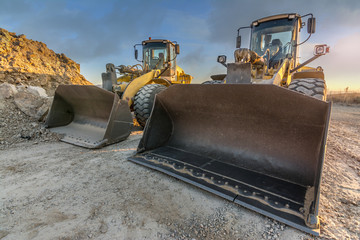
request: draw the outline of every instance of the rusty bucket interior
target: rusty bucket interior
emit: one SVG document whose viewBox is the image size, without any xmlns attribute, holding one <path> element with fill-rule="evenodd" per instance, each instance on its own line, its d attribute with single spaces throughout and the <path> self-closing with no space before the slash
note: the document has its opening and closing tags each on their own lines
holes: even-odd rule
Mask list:
<svg viewBox="0 0 360 240">
<path fill-rule="evenodd" d="M 45 124 L 53 132 L 60 134 L 62 141 L 88 148 L 100 148 L 104 146 L 124 140 L 130 135 L 132 123 L 133 124 L 131 112 L 126 101 L 119 99 L 118 95 L 95 86 L 73 85 L 61 85 L 56 89 L 53 102 Z"/>
<path fill-rule="evenodd" d="M 129 160 L 165 173 L 187 182 L 272 218 L 309 233 L 319 236 L 319 226 L 318 213 L 320 182 L 325 150 L 331 104 L 275 85 L 235 84 L 201 85 L 173 85 L 157 95 L 151 116 L 147 123 L 136 154 L 129 158 Z"/>
</svg>

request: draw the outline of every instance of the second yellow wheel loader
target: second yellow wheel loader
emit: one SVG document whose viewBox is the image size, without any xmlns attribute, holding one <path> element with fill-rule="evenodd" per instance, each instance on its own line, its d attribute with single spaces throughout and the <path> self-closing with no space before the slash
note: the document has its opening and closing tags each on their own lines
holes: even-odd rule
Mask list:
<svg viewBox="0 0 360 240">
<path fill-rule="evenodd" d="M 131 128 L 133 122 L 131 112 L 132 110 L 140 126 L 144 126 L 151 113 L 155 95 L 170 86 L 176 84 L 189 84 L 193 77 L 187 74 L 176 64 L 176 57 L 180 52 L 179 45 L 168 40 L 158 39 L 150 39 L 134 46 L 135 52 L 135 58 L 142 63 L 131 66 L 127 66 L 121 65 L 117 67 L 110 63 L 106 65 L 106 73 L 102 73 L 103 89 L 93 86 L 60 85 L 56 90 L 53 103 L 50 110 L 46 123 L 47 127 L 52 131 L 59 133 L 62 141 L 89 148 L 97 148 L 123 140 L 129 136 Z M 142 61 L 138 60 L 138 46 L 142 45 Z M 116 75 L 118 70 L 119 76 Z"/>
<path fill-rule="evenodd" d="M 238 29 L 237 46 L 235 53 L 235 63 L 226 63 L 225 56 L 219 56 L 217 60 L 227 68 L 227 74 L 212 76 L 214 84 L 195 84 L 170 87 L 156 96 L 153 111 L 145 129 L 136 154 L 128 159 L 170 175 L 272 218 L 309 233 L 319 236 L 319 220 L 318 216 L 321 174 L 325 151 L 331 104 L 325 101 L 326 89 L 322 67 L 312 68 L 304 66 L 328 51 L 328 47 L 324 45 L 315 46 L 315 56 L 301 64 L 298 60 L 300 43 L 299 32 L 306 24 L 302 21 L 308 17 L 307 25 L 309 36 L 315 32 L 315 18 L 310 14 L 303 16 L 291 13 L 262 18 L 253 22 L 247 27 L 251 32 L 250 48 L 240 48 L 241 37 Z"/>
<path fill-rule="evenodd" d="M 135 59 L 138 60 L 138 45 L 142 46 L 142 64 L 137 64 L 133 66 L 129 66 L 121 65 L 117 67 L 110 63 L 106 65 L 106 73 L 102 73 L 103 87 L 105 89 L 117 93 L 122 99 L 127 101 L 130 109 L 134 111 L 135 116 L 139 124 L 144 127 L 147 119 L 150 115 L 155 95 L 169 86 L 176 84 L 190 84 L 192 77 L 184 73 L 183 69 L 178 66 L 176 62 L 176 57 L 180 52 L 179 45 L 168 40 L 158 39 L 150 39 L 134 46 L 135 52 Z M 119 74 L 118 78 L 116 74 L 117 70 Z"/>
</svg>

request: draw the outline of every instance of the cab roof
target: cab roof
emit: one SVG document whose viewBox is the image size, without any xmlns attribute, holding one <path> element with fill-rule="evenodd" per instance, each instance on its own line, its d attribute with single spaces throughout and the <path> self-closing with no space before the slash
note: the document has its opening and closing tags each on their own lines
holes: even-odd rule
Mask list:
<svg viewBox="0 0 360 240">
<path fill-rule="evenodd" d="M 148 39 L 150 40 L 146 40 L 142 41 L 142 45 L 146 45 L 148 43 L 169 43 L 173 45 L 174 45 L 176 44 L 172 42 L 172 41 L 164 39 Z"/>
<path fill-rule="evenodd" d="M 290 19 L 297 18 L 301 18 L 301 16 L 299 14 L 295 13 L 288 13 L 286 14 L 282 14 L 274 15 L 266 17 L 256 20 L 252 22 L 251 26 L 256 26 L 260 23 L 274 20 L 287 18 Z"/>
</svg>

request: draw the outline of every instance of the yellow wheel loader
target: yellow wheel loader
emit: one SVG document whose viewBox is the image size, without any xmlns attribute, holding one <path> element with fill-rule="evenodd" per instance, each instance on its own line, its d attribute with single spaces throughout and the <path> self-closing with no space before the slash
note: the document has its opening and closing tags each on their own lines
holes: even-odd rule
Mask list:
<svg viewBox="0 0 360 240">
<path fill-rule="evenodd" d="M 102 74 L 102 85 L 103 89 L 93 86 L 61 85 L 56 90 L 53 102 L 45 125 L 52 131 L 61 134 L 61 140 L 67 142 L 84 147 L 91 148 L 99 148 L 125 139 L 129 136 L 133 122 L 131 112 L 132 110 L 140 126 L 144 126 L 150 115 L 153 105 L 155 95 L 170 86 L 176 84 L 190 84 L 192 77 L 184 72 L 176 63 L 176 58 L 180 51 L 179 45 L 175 42 L 161 39 L 154 40 L 150 39 L 134 46 L 136 60 L 140 61 L 143 64 L 137 64 L 133 66 L 127 66 L 121 65 L 117 67 L 110 63 L 106 65 L 106 72 Z M 142 60 L 138 60 L 138 47 L 142 45 Z M 117 77 L 117 70 L 119 74 Z"/>
<path fill-rule="evenodd" d="M 319 236 L 319 222 L 318 215 L 321 175 L 324 158 L 331 104 L 325 101 L 326 89 L 322 67 L 312 68 L 304 66 L 329 51 L 326 45 L 315 46 L 315 56 L 303 63 L 298 62 L 300 41 L 299 32 L 307 25 L 309 36 L 315 32 L 315 18 L 310 14 L 303 16 L 296 14 L 281 14 L 260 19 L 253 22 L 247 27 L 251 32 L 249 48 L 240 48 L 241 38 L 239 27 L 235 55 L 235 63 L 226 63 L 226 56 L 219 56 L 217 60 L 227 68 L 227 74 L 214 75 L 206 84 L 195 84 L 170 87 L 156 96 L 154 107 L 135 155 L 128 160 L 158 170 L 272 218 L 309 233 Z M 309 19 L 305 25 L 303 19 Z"/>
</svg>

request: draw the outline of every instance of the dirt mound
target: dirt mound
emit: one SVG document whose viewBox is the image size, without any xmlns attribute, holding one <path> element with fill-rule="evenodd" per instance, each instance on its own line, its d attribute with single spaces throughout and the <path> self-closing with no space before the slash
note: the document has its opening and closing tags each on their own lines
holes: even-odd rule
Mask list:
<svg viewBox="0 0 360 240">
<path fill-rule="evenodd" d="M 44 43 L 27 39 L 25 35 L 17 35 L 4 29 L 0 28 L 0 83 L 6 82 L 12 84 L 23 85 L 40 86 L 46 90 L 49 95 L 52 95 L 59 84 L 70 84 L 93 85 L 80 74 L 80 65 L 67 57 L 63 53 L 59 54 L 48 48 Z"/>
</svg>

